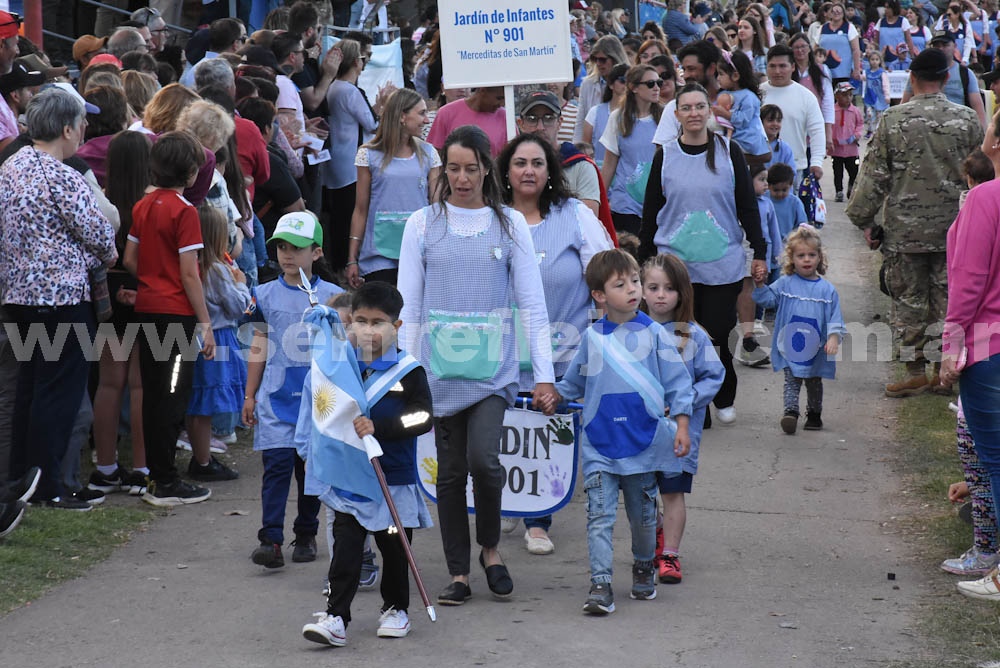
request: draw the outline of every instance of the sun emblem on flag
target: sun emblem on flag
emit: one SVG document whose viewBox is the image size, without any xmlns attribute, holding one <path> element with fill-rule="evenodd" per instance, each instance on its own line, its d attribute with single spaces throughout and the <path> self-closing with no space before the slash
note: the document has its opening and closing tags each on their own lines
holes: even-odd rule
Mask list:
<svg viewBox="0 0 1000 668">
<path fill-rule="evenodd" d="M 326 381 L 317 386 L 313 394 L 313 408 L 315 416 L 321 420 L 328 418 L 334 411 L 336 404 L 336 390 L 334 386 Z"/>
</svg>

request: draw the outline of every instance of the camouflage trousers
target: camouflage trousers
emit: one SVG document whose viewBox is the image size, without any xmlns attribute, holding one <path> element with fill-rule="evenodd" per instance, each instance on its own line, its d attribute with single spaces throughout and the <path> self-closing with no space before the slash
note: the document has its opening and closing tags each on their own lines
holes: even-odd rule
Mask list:
<svg viewBox="0 0 1000 668">
<path fill-rule="evenodd" d="M 947 269 L 945 252 L 919 253 L 900 253 L 885 251 L 883 261 L 885 269 L 885 282 L 892 300 L 891 322 L 898 347 L 899 360 L 919 367 L 930 361 L 938 361 L 936 354 L 940 352 L 941 332 L 947 308 Z M 925 352 L 934 359 L 929 361 Z"/>
</svg>

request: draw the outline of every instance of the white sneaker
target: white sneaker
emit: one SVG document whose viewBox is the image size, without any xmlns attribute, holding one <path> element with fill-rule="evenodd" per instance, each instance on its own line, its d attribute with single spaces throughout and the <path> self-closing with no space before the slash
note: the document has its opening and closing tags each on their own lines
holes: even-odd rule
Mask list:
<svg viewBox="0 0 1000 668">
<path fill-rule="evenodd" d="M 402 638 L 407 636 L 410 631 L 411 626 L 406 612 L 390 608 L 380 615 L 380 623 L 377 633 L 378 637 Z"/>
<path fill-rule="evenodd" d="M 343 619 L 339 616 L 333 616 L 323 612 L 318 612 L 313 614 L 318 618 L 317 622 L 304 625 L 302 632 L 304 638 L 316 643 L 339 647 L 346 645 L 346 631 Z"/>
<path fill-rule="evenodd" d="M 501 517 L 501 528 L 503 533 L 506 534 L 512 533 L 518 526 L 520 522 L 520 518 L 516 517 Z"/>
<path fill-rule="evenodd" d="M 547 555 L 554 552 L 554 545 L 548 536 L 537 537 L 530 535 L 530 529 L 525 532 L 524 537 L 527 551 L 532 554 L 539 555 Z"/>
<path fill-rule="evenodd" d="M 218 438 L 221 442 L 227 445 L 232 445 L 236 443 L 238 439 L 237 435 L 234 431 L 226 435 Z"/>
<path fill-rule="evenodd" d="M 192 449 L 187 431 L 181 431 L 176 442 L 176 447 L 182 450 L 189 451 L 193 450 Z"/>
<path fill-rule="evenodd" d="M 732 424 L 736 418 L 735 408 L 731 406 L 729 407 L 717 409 L 716 414 L 718 420 L 724 424 Z"/>
<path fill-rule="evenodd" d="M 755 335 L 760 336 L 767 336 L 770 332 L 764 323 L 762 319 L 755 319 L 753 331 Z"/>
<path fill-rule="evenodd" d="M 210 452 L 217 454 L 225 454 L 228 452 L 228 448 L 227 444 L 218 438 L 213 435 L 210 439 Z"/>
<path fill-rule="evenodd" d="M 957 586 L 960 593 L 966 596 L 982 600 L 996 601 L 1000 601 L 1000 575 L 997 568 L 995 568 L 979 580 L 958 582 Z"/>
</svg>

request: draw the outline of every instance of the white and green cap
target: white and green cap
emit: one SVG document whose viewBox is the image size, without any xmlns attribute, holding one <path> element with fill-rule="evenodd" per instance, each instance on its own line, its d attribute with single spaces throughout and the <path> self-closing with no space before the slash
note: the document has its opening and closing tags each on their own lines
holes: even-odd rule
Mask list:
<svg viewBox="0 0 1000 668">
<path fill-rule="evenodd" d="M 323 247 L 323 231 L 317 217 L 311 211 L 302 211 L 289 213 L 282 216 L 278 221 L 273 234 L 269 241 L 283 240 L 299 248 L 304 248 L 314 244 Z"/>
</svg>

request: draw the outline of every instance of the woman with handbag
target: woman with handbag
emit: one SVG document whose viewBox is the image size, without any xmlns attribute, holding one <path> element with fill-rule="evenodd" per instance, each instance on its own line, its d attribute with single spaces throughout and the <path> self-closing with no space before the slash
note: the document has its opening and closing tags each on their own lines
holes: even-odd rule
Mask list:
<svg viewBox="0 0 1000 668">
<path fill-rule="evenodd" d="M 83 100 L 67 91 L 56 88 L 43 91 L 30 102 L 27 111 L 28 131 L 35 145 L 20 149 L 0 167 L 0 300 L 16 326 L 18 335 L 24 341 L 32 330 L 43 340 L 57 341 L 67 332 L 57 359 L 51 359 L 37 344 L 19 365 L 10 474 L 16 480 L 32 466 L 40 466 L 43 475 L 32 500 L 51 507 L 81 511 L 90 510 L 90 504 L 64 491 L 60 470 L 85 390 L 91 362 L 84 352 L 92 347 L 96 325 L 90 272 L 113 266 L 117 258 L 114 229 L 100 210 L 93 191 L 81 175 L 61 162 L 75 154 L 86 128 L 86 112 Z M 107 300 L 106 272 L 104 281 L 98 288 Z"/>
</svg>

